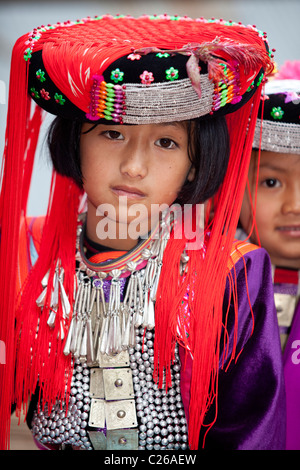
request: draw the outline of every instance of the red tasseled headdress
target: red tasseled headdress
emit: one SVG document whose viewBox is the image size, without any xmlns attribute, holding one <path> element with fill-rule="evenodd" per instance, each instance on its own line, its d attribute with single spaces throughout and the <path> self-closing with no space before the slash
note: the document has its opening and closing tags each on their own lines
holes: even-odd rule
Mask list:
<svg viewBox="0 0 300 470">
<path fill-rule="evenodd" d="M 58 322 L 53 330 L 46 323 L 46 317 L 36 305 L 43 277 L 50 269 L 50 282 L 59 258 L 65 270 L 64 287 L 69 299 L 73 298 L 74 262 L 77 216 L 82 193 L 70 179 L 54 174 L 52 182 L 49 204 L 42 236 L 39 258 L 26 280 L 18 298 L 18 248 L 20 223 L 26 216 L 26 209 L 33 159 L 41 122 L 41 110 L 38 106 L 32 114 L 28 92 L 40 106 L 50 112 L 87 121 L 107 122 L 106 118 L 94 105 L 95 97 L 94 88 L 108 80 L 116 61 L 131 54 L 136 54 L 146 61 L 149 54 L 169 51 L 185 59 L 186 70 L 184 79 L 190 78 L 191 85 L 200 99 L 193 112 L 205 119 L 210 115 L 227 114 L 231 147 L 228 171 L 219 191 L 205 259 L 201 259 L 196 251 L 190 250 L 185 280 L 179 277 L 179 261 L 186 240 L 170 240 L 165 251 L 163 269 L 156 302 L 155 359 L 158 373 L 168 369 L 173 356 L 178 324 L 178 308 L 187 285 L 194 286 L 193 302 L 190 302 L 191 320 L 189 341 L 183 344 L 191 351 L 194 361 L 191 389 L 189 443 L 191 449 L 198 448 L 199 433 L 207 410 L 217 395 L 220 332 L 222 325 L 222 307 L 227 271 L 227 263 L 237 223 L 246 181 L 255 122 L 262 84 L 266 74 L 272 66 L 266 46 L 266 38 L 261 36 L 254 27 L 246 27 L 228 22 L 164 17 L 118 18 L 106 16 L 102 18 L 86 19 L 77 22 L 38 28 L 18 40 L 13 51 L 5 152 L 3 165 L 0 216 L 1 224 L 0 271 L 0 303 L 1 307 L 0 338 L 6 345 L 6 365 L 0 365 L 1 423 L 0 448 L 7 448 L 9 443 L 10 406 L 16 400 L 18 408 L 27 403 L 36 386 L 37 379 L 42 386 L 43 400 L 51 404 L 58 398 L 64 398 L 72 374 L 70 358 L 63 356 L 63 334 L 68 330 L 69 322 Z M 130 80 L 137 79 L 131 72 L 138 64 L 133 60 L 127 60 L 130 79 L 124 91 L 128 103 L 112 117 L 122 122 L 144 123 L 132 104 L 135 91 Z M 160 109 L 155 110 L 149 101 L 149 112 L 154 122 L 161 122 Z M 35 68 L 39 63 L 44 67 L 48 82 L 41 82 L 41 72 Z M 201 104 L 204 97 L 210 104 L 204 109 Z M 148 84 L 150 90 L 156 86 L 155 82 Z M 60 307 L 56 315 L 62 319 Z M 137 88 L 141 92 L 140 82 Z"/>
</svg>

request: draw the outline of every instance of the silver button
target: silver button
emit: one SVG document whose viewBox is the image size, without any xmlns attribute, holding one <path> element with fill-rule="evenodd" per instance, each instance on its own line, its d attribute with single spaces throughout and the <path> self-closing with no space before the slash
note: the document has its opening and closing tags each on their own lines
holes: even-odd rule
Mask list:
<svg viewBox="0 0 300 470">
<path fill-rule="evenodd" d="M 118 418 L 124 418 L 126 416 L 126 412 L 123 410 L 119 410 L 117 413 Z"/>
<path fill-rule="evenodd" d="M 114 383 L 114 384 L 116 387 L 120 387 L 124 384 L 123 383 L 122 379 L 118 378 Z"/>
</svg>

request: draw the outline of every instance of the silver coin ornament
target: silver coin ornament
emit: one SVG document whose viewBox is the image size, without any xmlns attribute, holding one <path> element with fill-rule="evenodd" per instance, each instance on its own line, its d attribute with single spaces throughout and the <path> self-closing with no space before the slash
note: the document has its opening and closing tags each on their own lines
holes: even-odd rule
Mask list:
<svg viewBox="0 0 300 470">
<path fill-rule="evenodd" d="M 166 392 L 164 388 L 160 389 L 153 379 L 154 361 L 154 330 L 149 330 L 145 332 L 144 328 L 137 328 L 136 333 L 136 342 L 135 347 L 129 350 L 130 366 L 132 372 L 134 395 L 138 426 L 138 449 L 143 450 L 188 450 L 188 442 L 187 424 L 180 391 L 180 363 L 177 350 L 175 356 L 175 361 L 171 368 L 172 387 Z M 57 402 L 50 412 L 46 406 L 43 412 L 35 411 L 32 423 L 32 431 L 34 438 L 46 447 L 55 446 L 61 449 L 68 447 L 84 450 L 93 450 L 93 446 L 89 438 L 89 415 L 91 399 L 89 390 L 90 374 L 90 368 L 84 363 L 76 361 L 72 379 L 70 397 L 68 408 L 63 404 Z M 98 431 L 106 434 L 106 428 Z"/>
</svg>

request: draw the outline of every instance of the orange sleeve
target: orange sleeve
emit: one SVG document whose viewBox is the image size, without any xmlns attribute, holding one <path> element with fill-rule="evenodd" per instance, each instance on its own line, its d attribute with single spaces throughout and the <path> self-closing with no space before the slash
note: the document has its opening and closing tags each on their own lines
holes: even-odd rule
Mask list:
<svg viewBox="0 0 300 470">
<path fill-rule="evenodd" d="M 241 258 L 247 253 L 254 250 L 259 248 L 258 246 L 248 242 L 244 241 L 235 241 L 232 246 L 232 248 L 229 259 L 227 265 L 228 271 L 230 271 L 240 258 Z"/>
</svg>

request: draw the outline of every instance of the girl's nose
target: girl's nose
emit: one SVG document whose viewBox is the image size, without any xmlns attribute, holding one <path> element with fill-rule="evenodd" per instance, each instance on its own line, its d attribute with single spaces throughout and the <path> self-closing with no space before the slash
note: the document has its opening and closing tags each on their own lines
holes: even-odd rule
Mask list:
<svg viewBox="0 0 300 470">
<path fill-rule="evenodd" d="M 146 176 L 147 172 L 147 165 L 146 150 L 141 148 L 138 146 L 131 146 L 125 150 L 121 160 L 120 169 L 121 173 L 126 176 L 137 179 L 142 179 Z"/>
<path fill-rule="evenodd" d="M 288 187 L 286 192 L 285 194 L 284 201 L 282 207 L 282 212 L 285 214 L 292 213 L 296 214 L 300 214 L 300 182 L 297 182 L 297 184 L 293 186 Z"/>
</svg>

